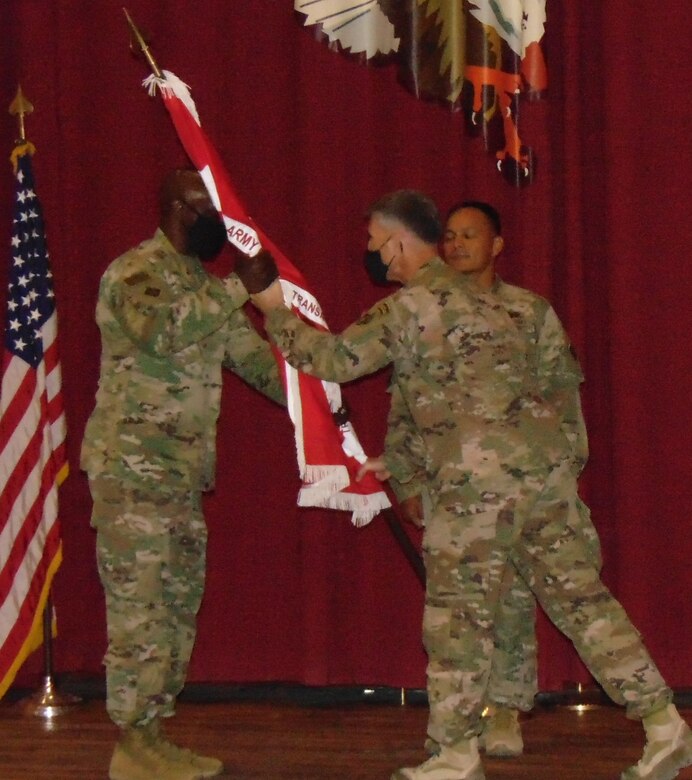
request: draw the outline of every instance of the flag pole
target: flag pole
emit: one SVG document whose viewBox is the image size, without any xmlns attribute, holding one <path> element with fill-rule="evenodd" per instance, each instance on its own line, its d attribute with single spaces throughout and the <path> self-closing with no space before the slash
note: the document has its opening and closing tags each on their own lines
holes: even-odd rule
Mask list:
<svg viewBox="0 0 692 780">
<path fill-rule="evenodd" d="M 381 512 L 387 525 L 421 585 L 425 590 L 426 584 L 426 576 L 424 564 L 421 556 L 403 527 L 398 514 L 391 506 Z"/>
<path fill-rule="evenodd" d="M 24 144 L 26 141 L 24 116 L 33 112 L 33 106 L 24 96 L 20 85 L 18 85 L 16 96 L 10 105 L 9 110 L 10 115 L 18 116 L 19 134 L 16 144 Z"/>
<path fill-rule="evenodd" d="M 403 528 L 397 514 L 391 507 L 381 512 L 388 528 L 422 586 L 425 587 L 425 571 L 423 562 L 420 555 Z M 155 77 L 162 78 L 163 74 L 155 60 L 145 40 L 125 7 L 122 8 L 132 34 L 140 49 L 147 61 Z"/>
<path fill-rule="evenodd" d="M 44 668 L 41 689 L 21 703 L 25 714 L 41 717 L 49 721 L 59 715 L 68 711 L 76 704 L 81 702 L 81 698 L 71 694 L 60 693 L 57 689 L 54 681 L 53 668 L 52 625 L 53 606 L 52 596 L 49 592 L 43 614 L 43 628 Z"/>
<path fill-rule="evenodd" d="M 27 698 L 23 703 L 24 712 L 49 719 L 54 717 L 81 700 L 79 697 L 58 693 L 55 687 L 53 669 L 52 625 L 53 605 L 50 590 L 47 596 L 42 618 L 43 640 L 43 680 L 41 689 L 35 694 Z M 26 137 L 24 117 L 34 111 L 33 105 L 26 99 L 19 84 L 16 95 L 8 110 L 10 114 L 17 117 L 18 125 L 18 137 L 15 143 L 15 149 L 27 145 L 31 146 L 27 141 Z"/>
<path fill-rule="evenodd" d="M 144 38 L 134 23 L 127 9 L 123 7 L 123 11 L 131 31 L 141 51 L 145 57 L 154 75 L 158 78 L 162 78 L 163 75 L 156 62 Z"/>
</svg>

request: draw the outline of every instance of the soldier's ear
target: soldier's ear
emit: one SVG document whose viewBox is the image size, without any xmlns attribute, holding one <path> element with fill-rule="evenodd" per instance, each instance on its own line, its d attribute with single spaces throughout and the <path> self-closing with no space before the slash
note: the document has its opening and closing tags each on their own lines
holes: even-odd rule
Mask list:
<svg viewBox="0 0 692 780">
<path fill-rule="evenodd" d="M 495 258 L 500 254 L 503 249 L 504 245 L 504 238 L 500 235 L 496 235 L 493 240 L 492 251 L 492 257 Z"/>
</svg>

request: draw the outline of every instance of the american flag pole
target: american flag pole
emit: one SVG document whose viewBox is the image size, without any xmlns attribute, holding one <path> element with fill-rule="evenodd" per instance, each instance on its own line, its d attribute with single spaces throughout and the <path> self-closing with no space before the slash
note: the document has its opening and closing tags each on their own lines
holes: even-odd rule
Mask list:
<svg viewBox="0 0 692 780">
<path fill-rule="evenodd" d="M 18 182 L 23 179 L 26 188 L 18 188 L 12 242 L 14 256 L 12 266 L 24 269 L 16 280 L 14 270 L 10 271 L 5 353 L 2 364 L 2 447 L 6 465 L 2 470 L 2 491 L 4 547 L 0 558 L 5 574 L 14 570 L 14 580 L 6 591 L 3 585 L 1 631 L 4 690 L 25 658 L 42 638 L 43 656 L 43 680 L 40 690 L 24 702 L 24 712 L 51 719 L 78 701 L 78 697 L 59 694 L 54 684 L 52 644 L 54 613 L 51 591 L 52 577 L 60 564 L 61 552 L 57 519 L 57 487 L 67 475 L 68 467 L 64 449 L 65 424 L 60 385 L 60 368 L 56 345 L 57 330 L 51 337 L 54 308 L 52 285 L 43 236 L 40 206 L 34 191 L 30 165 L 19 159 L 33 154 L 33 147 L 26 139 L 24 117 L 34 110 L 19 86 L 8 112 L 18 118 L 19 134 L 11 157 Z M 36 429 L 30 440 L 17 432 L 20 428 L 30 430 L 34 424 Z M 30 390 L 32 373 L 36 375 L 34 391 Z M 29 471 L 23 482 L 15 474 Z M 38 405 L 42 409 L 38 415 L 30 409 Z M 31 586 L 25 591 L 23 583 L 31 579 Z M 25 374 L 20 366 L 24 362 L 28 368 Z M 7 661 L 15 658 L 8 672 Z"/>
</svg>

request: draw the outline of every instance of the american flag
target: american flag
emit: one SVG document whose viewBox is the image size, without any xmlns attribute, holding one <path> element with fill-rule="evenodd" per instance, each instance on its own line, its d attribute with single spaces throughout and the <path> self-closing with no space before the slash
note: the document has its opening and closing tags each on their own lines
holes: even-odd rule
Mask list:
<svg viewBox="0 0 692 780">
<path fill-rule="evenodd" d="M 32 147 L 29 143 L 16 147 L 14 154 L 16 183 L 10 258 L 0 400 L 0 698 L 6 691 L 27 656 L 42 644 L 42 617 L 54 574 L 60 564 L 62 555 L 58 521 L 58 485 L 66 478 L 68 468 L 65 450 L 65 420 L 61 389 L 61 373 L 57 345 L 57 319 L 52 277 L 45 240 L 41 207 L 35 191 L 31 162 Z"/>
</svg>

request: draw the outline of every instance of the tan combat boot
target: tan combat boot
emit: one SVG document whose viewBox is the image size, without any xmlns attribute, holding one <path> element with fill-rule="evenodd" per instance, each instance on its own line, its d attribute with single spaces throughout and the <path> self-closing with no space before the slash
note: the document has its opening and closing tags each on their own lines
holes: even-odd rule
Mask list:
<svg viewBox="0 0 692 780">
<path fill-rule="evenodd" d="M 670 703 L 668 707 L 644 718 L 643 723 L 647 739 L 642 759 L 634 766 L 621 773 L 621 780 L 673 780 L 682 768 L 692 765 L 692 730 L 681 717 L 674 705 Z"/>
<path fill-rule="evenodd" d="M 482 724 L 483 728 L 479 740 L 479 746 L 488 756 L 499 757 L 515 757 L 523 754 L 523 742 L 519 720 L 519 714 L 517 710 L 495 706 L 488 716 L 483 718 Z"/>
<path fill-rule="evenodd" d="M 477 738 L 469 740 L 464 740 L 453 746 L 441 745 L 438 753 L 434 755 L 417 767 L 402 768 L 398 770 L 391 776 L 391 780 L 485 780 L 485 777 L 478 752 Z"/>
<path fill-rule="evenodd" d="M 168 739 L 158 720 L 147 725 L 152 746 L 161 756 L 172 764 L 195 769 L 198 778 L 209 778 L 214 777 L 222 773 L 224 768 L 223 763 L 217 758 L 199 755 L 188 749 L 179 747 Z"/>
<path fill-rule="evenodd" d="M 110 780 L 171 780 L 198 780 L 202 776 L 193 767 L 174 764 L 166 759 L 153 747 L 146 729 L 133 727 L 124 730 L 121 738 L 114 749 L 109 768 L 109 776 Z"/>
</svg>

